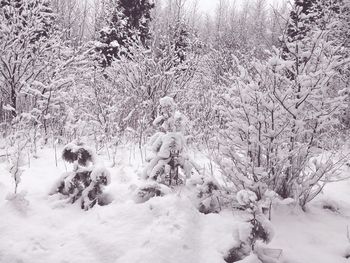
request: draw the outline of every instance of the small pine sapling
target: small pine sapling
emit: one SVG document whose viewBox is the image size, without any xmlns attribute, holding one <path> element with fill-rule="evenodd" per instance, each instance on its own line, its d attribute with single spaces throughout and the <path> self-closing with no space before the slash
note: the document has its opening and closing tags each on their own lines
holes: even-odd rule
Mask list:
<svg viewBox="0 0 350 263">
<path fill-rule="evenodd" d="M 205 214 L 214 213 L 219 213 L 224 207 L 228 207 L 232 201 L 230 197 L 231 196 L 229 190 L 225 189 L 221 186 L 213 179 L 205 179 L 207 180 L 202 179 L 203 181 L 199 186 L 199 191 L 197 196 L 200 201 L 198 208 L 200 212 Z"/>
<path fill-rule="evenodd" d="M 205 175 L 203 176 L 199 175 L 197 176 L 193 176 L 189 184 L 192 184 L 196 189 L 196 198 L 199 200 L 198 207 L 199 212 L 206 214 L 213 213 L 218 213 L 222 210 L 226 208 L 232 208 L 232 204 L 235 200 L 235 193 L 232 187 L 225 186 L 217 181 L 214 176 Z"/>
<path fill-rule="evenodd" d="M 220 211 L 221 209 L 219 198 L 216 193 L 219 189 L 219 187 L 215 182 L 211 181 L 206 181 L 208 182 L 205 182 L 201 185 L 200 190 L 198 194 L 198 198 L 202 199 L 199 205 L 199 210 L 200 212 L 205 214 L 212 213 L 216 213 Z"/>
<path fill-rule="evenodd" d="M 180 185 L 185 183 L 186 179 L 190 177 L 191 171 L 194 166 L 185 152 L 185 146 L 186 144 L 184 134 L 183 135 L 185 124 L 185 117 L 180 112 L 176 111 L 176 105 L 173 99 L 169 97 L 164 97 L 160 99 L 159 115 L 153 122 L 154 126 L 158 126 L 160 131 L 155 134 L 150 140 L 151 148 L 154 154 L 147 166 L 145 172 L 145 177 L 148 179 L 154 180 L 165 185 L 170 186 Z"/>
<path fill-rule="evenodd" d="M 53 187 L 51 194 L 59 193 L 68 197 L 71 203 L 75 203 L 79 198 L 81 201 L 81 209 L 87 210 L 92 207 L 97 203 L 101 205 L 104 205 L 103 196 L 103 188 L 110 183 L 110 176 L 109 171 L 105 168 L 96 166 L 96 158 L 94 152 L 88 147 L 82 144 L 78 144 L 70 143 L 65 146 L 62 155 L 62 159 L 73 164 L 73 171 L 64 173 L 57 183 Z"/>
<path fill-rule="evenodd" d="M 267 255 L 260 255 L 264 251 L 259 249 L 259 247 L 255 245 L 259 240 L 269 244 L 273 236 L 273 230 L 271 224 L 265 216 L 263 212 L 263 205 L 258 201 L 258 197 L 253 191 L 247 190 L 241 190 L 236 194 L 237 204 L 236 208 L 244 211 L 245 215 L 248 216 L 247 222 L 249 227 L 241 229 L 239 234 L 241 242 L 239 247 L 235 247 L 229 250 L 229 252 L 225 259 L 226 262 L 235 262 L 249 255 L 252 251 L 257 254 L 258 258 L 262 257 L 267 258 Z"/>
<path fill-rule="evenodd" d="M 253 192 L 249 190 L 241 190 L 236 194 L 237 201 L 241 208 L 242 209 L 250 214 L 251 233 L 248 240 L 251 247 L 254 251 L 254 247 L 257 240 L 261 240 L 267 243 L 270 242 L 273 236 L 273 231 L 271 227 L 269 222 L 263 213 L 264 209 L 264 205 L 258 202 L 257 195 Z"/>
<path fill-rule="evenodd" d="M 96 160 L 94 152 L 88 147 L 80 143 L 74 144 L 75 143 L 70 143 L 65 146 L 62 154 L 62 158 L 66 161 L 74 164 L 74 170 L 78 170 L 80 166 L 81 167 L 86 167 L 90 165 L 88 164 L 95 164 Z"/>
<path fill-rule="evenodd" d="M 92 207 L 97 203 L 100 205 L 104 205 L 104 203 L 100 197 L 102 197 L 104 186 L 108 185 L 110 182 L 110 176 L 108 171 L 103 167 L 99 167 L 101 168 L 97 168 L 93 169 L 90 175 L 91 182 L 82 192 L 82 199 L 81 208 L 85 210 L 87 210 Z"/>
</svg>

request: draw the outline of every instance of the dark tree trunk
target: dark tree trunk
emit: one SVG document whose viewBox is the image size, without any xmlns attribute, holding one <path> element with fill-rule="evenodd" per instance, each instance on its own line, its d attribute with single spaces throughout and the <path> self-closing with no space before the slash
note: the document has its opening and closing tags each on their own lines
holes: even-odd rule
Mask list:
<svg viewBox="0 0 350 263">
<path fill-rule="evenodd" d="M 10 101 L 11 105 L 10 105 L 14 110 L 11 111 L 12 118 L 15 118 L 17 115 L 16 108 L 17 110 L 16 105 L 16 101 L 17 97 L 16 93 L 15 88 L 12 87 L 11 90 L 11 96 Z"/>
</svg>

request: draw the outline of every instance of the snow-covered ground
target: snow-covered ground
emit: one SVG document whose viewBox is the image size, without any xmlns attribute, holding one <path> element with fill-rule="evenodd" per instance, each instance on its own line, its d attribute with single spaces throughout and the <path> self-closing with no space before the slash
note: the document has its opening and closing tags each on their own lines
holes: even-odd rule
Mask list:
<svg viewBox="0 0 350 263">
<path fill-rule="evenodd" d="M 27 208 L 22 204 L 17 207 L 6 199 L 7 194 L 13 192 L 14 185 L 5 163 L 0 163 L 0 263 L 7 263 L 97 263 L 214 263 L 224 263 L 224 257 L 228 250 L 238 244 L 239 230 L 245 223 L 231 211 L 227 210 L 220 213 L 206 215 L 199 213 L 185 191 L 176 191 L 163 197 L 155 197 L 144 203 L 138 204 L 133 199 L 133 191 L 142 181 L 138 176 L 143 167 L 129 148 L 119 149 L 118 165 L 110 169 L 112 182 L 105 190 L 113 196 L 114 201 L 106 206 L 96 206 L 88 211 L 81 210 L 78 204 L 72 205 L 64 203 L 55 196 L 49 196 L 48 192 L 55 181 L 66 168 L 62 160 L 58 160 L 58 167 L 55 166 L 54 152 L 51 148 L 39 150 L 39 158 L 31 160 L 24 173 L 18 190 L 27 192 L 25 198 L 30 202 Z M 333 263 L 350 262 L 344 256 L 350 244 L 347 238 L 347 226 L 350 222 L 350 181 L 342 181 L 328 186 L 324 194 L 310 204 L 306 213 L 293 206 L 280 205 L 275 207 L 272 213 L 272 221 L 275 231 L 275 235 L 268 247 L 284 249 L 280 262 L 293 263 Z M 248 258 L 244 262 L 260 262 L 253 256 Z M 104 158 L 107 167 L 111 162 Z M 325 205 L 335 210 L 325 209 Z"/>
</svg>

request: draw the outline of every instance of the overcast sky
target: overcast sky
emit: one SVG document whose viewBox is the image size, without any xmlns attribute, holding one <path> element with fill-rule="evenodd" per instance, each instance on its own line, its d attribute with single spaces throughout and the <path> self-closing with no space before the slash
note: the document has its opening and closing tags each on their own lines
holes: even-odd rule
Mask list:
<svg viewBox="0 0 350 263">
<path fill-rule="evenodd" d="M 219 2 L 219 0 L 198 0 L 198 6 L 200 11 L 207 13 L 212 15 L 215 14 L 215 10 Z M 275 6 L 284 2 L 288 0 L 266 0 L 267 2 L 267 4 Z M 233 4 L 235 2 L 237 7 L 239 7 L 243 3 L 247 1 L 251 1 L 252 2 L 254 0 L 227 0 L 228 2 Z M 192 3 L 196 0 L 187 0 L 188 2 L 192 2 Z"/>
</svg>

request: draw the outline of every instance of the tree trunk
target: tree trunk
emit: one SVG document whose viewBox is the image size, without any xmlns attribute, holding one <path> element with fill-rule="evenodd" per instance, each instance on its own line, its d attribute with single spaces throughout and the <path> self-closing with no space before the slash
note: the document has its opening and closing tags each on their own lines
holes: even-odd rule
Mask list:
<svg viewBox="0 0 350 263">
<path fill-rule="evenodd" d="M 11 115 L 13 119 L 14 118 L 17 116 L 16 108 L 17 110 L 16 105 L 17 95 L 14 87 L 12 87 L 11 90 L 11 96 L 10 101 L 11 105 L 10 105 L 14 110 L 11 111 Z"/>
</svg>

